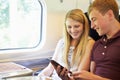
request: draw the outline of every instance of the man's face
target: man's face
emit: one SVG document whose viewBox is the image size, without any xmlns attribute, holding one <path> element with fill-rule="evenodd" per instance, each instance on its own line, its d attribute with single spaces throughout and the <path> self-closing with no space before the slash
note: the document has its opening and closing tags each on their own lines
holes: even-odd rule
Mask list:
<svg viewBox="0 0 120 80">
<path fill-rule="evenodd" d="M 98 11 L 99 10 L 94 9 L 90 12 L 89 17 L 91 21 L 91 28 L 95 29 L 97 31 L 100 36 L 105 35 L 107 32 L 107 24 L 108 20 L 106 19 L 108 19 L 106 15 L 107 14 L 103 15 Z"/>
</svg>

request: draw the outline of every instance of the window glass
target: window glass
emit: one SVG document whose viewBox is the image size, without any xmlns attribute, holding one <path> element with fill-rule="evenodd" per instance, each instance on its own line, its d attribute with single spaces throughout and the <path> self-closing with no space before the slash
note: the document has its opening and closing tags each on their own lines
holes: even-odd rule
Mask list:
<svg viewBox="0 0 120 80">
<path fill-rule="evenodd" d="M 42 7 L 43 8 L 39 1 L 40 0 L 0 0 L 0 49 L 4 50 L 9 49 L 18 49 L 29 48 L 33 48 L 39 45 L 41 40 L 42 32 L 42 11 L 43 13 L 42 9 L 43 11 Z"/>
</svg>

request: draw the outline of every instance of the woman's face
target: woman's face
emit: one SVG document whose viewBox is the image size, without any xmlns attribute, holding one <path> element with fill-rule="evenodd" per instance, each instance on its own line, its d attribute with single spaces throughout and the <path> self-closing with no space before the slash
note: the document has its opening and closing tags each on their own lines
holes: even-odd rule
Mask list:
<svg viewBox="0 0 120 80">
<path fill-rule="evenodd" d="M 70 18 L 67 18 L 66 23 L 67 31 L 72 38 L 75 39 L 79 39 L 83 32 L 83 24 Z"/>
</svg>

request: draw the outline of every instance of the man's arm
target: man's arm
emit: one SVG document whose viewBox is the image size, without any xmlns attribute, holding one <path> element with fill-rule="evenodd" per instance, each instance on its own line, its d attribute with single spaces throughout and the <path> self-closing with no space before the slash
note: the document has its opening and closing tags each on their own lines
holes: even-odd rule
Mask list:
<svg viewBox="0 0 120 80">
<path fill-rule="evenodd" d="M 75 78 L 73 79 L 77 79 L 90 80 L 112 80 L 110 79 L 101 77 L 90 72 L 83 70 L 82 71 L 73 73 L 72 76 Z"/>
</svg>

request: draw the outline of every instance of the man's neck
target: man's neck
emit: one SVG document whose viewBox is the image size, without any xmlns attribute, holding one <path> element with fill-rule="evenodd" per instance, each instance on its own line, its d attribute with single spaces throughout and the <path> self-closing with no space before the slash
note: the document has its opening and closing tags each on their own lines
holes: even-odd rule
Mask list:
<svg viewBox="0 0 120 80">
<path fill-rule="evenodd" d="M 107 38 L 108 39 L 112 38 L 119 30 L 120 32 L 120 23 L 119 22 L 115 22 L 117 23 L 113 25 L 110 30 L 108 34 L 106 34 Z"/>
</svg>

